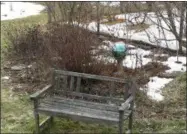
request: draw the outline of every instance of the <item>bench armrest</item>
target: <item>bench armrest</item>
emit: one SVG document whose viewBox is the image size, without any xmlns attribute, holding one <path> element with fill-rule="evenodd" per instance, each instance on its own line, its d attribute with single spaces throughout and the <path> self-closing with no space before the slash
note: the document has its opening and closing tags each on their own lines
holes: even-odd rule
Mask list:
<svg viewBox="0 0 187 134">
<path fill-rule="evenodd" d="M 119 108 L 119 111 L 123 111 L 129 108 L 129 103 L 133 101 L 134 100 L 134 96 L 131 95 L 124 103 L 123 102 Z"/>
<path fill-rule="evenodd" d="M 49 89 L 53 86 L 50 84 L 46 86 L 43 88 L 43 89 L 38 91 L 31 95 L 30 96 L 31 101 L 32 100 L 36 100 L 37 99 Z"/>
</svg>

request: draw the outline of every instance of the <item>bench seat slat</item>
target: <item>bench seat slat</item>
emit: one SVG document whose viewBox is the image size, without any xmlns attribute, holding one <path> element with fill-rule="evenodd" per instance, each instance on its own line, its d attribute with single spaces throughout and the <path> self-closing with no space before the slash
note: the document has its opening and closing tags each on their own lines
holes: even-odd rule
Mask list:
<svg viewBox="0 0 187 134">
<path fill-rule="evenodd" d="M 122 98 L 109 97 L 103 96 L 93 95 L 84 93 L 76 92 L 61 90 L 55 90 L 52 92 L 59 94 L 64 94 L 69 95 L 86 98 L 94 99 L 106 101 L 110 100 L 110 101 L 120 104 L 124 102 L 124 99 Z"/>
<path fill-rule="evenodd" d="M 63 110 L 62 111 L 70 110 L 74 112 L 75 112 L 76 110 L 77 114 L 82 114 L 80 113 L 84 114 L 88 113 L 88 114 L 100 116 L 102 115 L 103 116 L 111 118 L 115 118 L 118 117 L 119 113 L 118 115 L 118 112 L 109 111 L 94 109 L 92 109 L 85 107 L 74 105 L 70 105 L 63 103 L 53 103 L 50 102 L 43 104 L 38 107 L 44 108 L 53 109 Z"/>
<path fill-rule="evenodd" d="M 108 111 L 99 109 L 93 109 L 86 107 L 79 106 L 75 104 L 69 105 L 70 104 L 55 102 L 50 101 L 43 103 L 41 102 L 38 108 L 38 111 L 41 112 L 46 113 L 52 115 L 57 115 L 65 117 L 73 118 L 78 118 L 78 120 L 90 120 L 95 122 L 96 121 L 102 121 L 111 123 L 111 122 L 115 123 L 119 121 L 119 114 L 116 110 L 116 112 L 112 111 Z M 124 114 L 124 119 L 126 119 L 129 115 L 131 111 L 130 110 L 126 110 Z"/>
<path fill-rule="evenodd" d="M 75 105 L 79 106 L 86 107 L 93 109 L 97 109 L 104 110 L 114 111 L 118 112 L 119 106 L 117 106 L 114 104 L 110 104 L 110 105 L 108 104 L 100 103 L 85 101 L 84 100 L 72 99 L 63 97 L 53 96 L 55 97 L 45 98 L 47 99 L 40 101 L 43 103 L 51 102 L 60 103 L 65 103 L 71 105 Z"/>
</svg>

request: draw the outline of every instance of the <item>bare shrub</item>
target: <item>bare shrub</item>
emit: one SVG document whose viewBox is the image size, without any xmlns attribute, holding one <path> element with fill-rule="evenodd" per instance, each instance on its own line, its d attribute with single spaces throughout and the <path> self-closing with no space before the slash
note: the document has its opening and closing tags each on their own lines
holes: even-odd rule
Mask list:
<svg viewBox="0 0 187 134">
<path fill-rule="evenodd" d="M 44 59 L 50 64 L 57 68 L 74 71 L 81 72 L 90 73 L 94 73 L 98 74 L 102 66 L 99 66 L 99 62 L 95 60 L 92 56 L 91 51 L 93 47 L 98 45 L 99 44 L 99 40 L 97 39 L 96 35 L 94 35 L 88 31 L 77 27 L 75 26 L 54 24 L 53 26 L 49 25 L 48 29 L 47 27 L 47 32 L 42 33 L 43 39 L 43 45 L 45 45 L 45 52 Z"/>
<path fill-rule="evenodd" d="M 12 47 L 16 54 L 24 58 L 26 62 L 31 59 L 37 63 L 38 68 L 40 73 L 43 75 L 41 67 L 45 71 L 52 67 L 53 68 L 66 70 L 86 73 L 111 75 L 115 68 L 114 64 L 109 66 L 101 61 L 99 61 L 93 57 L 92 50 L 98 47 L 100 41 L 96 35 L 85 29 L 80 28 L 76 26 L 68 25 L 62 25 L 58 23 L 52 23 L 45 25 L 39 25 L 26 29 L 23 33 L 22 31 L 14 37 L 11 36 Z M 41 77 L 43 76 L 38 75 Z"/>
<path fill-rule="evenodd" d="M 27 60 L 28 62 L 34 58 L 39 57 L 41 53 L 40 54 L 41 46 L 42 45 L 38 45 L 37 32 L 37 25 L 20 25 L 20 27 L 14 27 L 14 25 L 8 25 L 12 28 L 7 29 L 5 34 L 10 44 L 10 51 L 9 49 L 11 55 L 9 56 L 14 57 L 15 57 L 23 59 L 23 58 Z M 12 50 L 14 51 L 11 51 Z"/>
</svg>

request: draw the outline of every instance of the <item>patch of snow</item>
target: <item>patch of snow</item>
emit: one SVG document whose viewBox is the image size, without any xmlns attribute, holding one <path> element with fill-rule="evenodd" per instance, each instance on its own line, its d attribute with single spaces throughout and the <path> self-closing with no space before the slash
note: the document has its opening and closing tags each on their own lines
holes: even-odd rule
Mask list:
<svg viewBox="0 0 187 134">
<path fill-rule="evenodd" d="M 142 56 L 151 54 L 153 53 L 149 50 L 145 50 L 140 48 L 135 48 L 137 49 L 129 50 L 128 52 L 129 54 L 133 54 L 144 55 Z"/>
<path fill-rule="evenodd" d="M 179 48 L 178 44 L 175 39 L 174 35 L 172 33 L 165 30 L 165 35 L 167 40 L 168 41 L 164 40 L 164 35 L 162 34 L 159 35 L 159 33 L 158 29 L 156 25 L 151 25 L 148 29 L 147 28 L 145 33 L 145 31 L 133 33 L 131 37 L 131 39 L 141 41 L 145 41 L 143 42 L 149 43 L 153 45 L 159 46 L 164 48 L 168 48 L 172 50 L 178 50 Z M 185 53 L 186 49 L 186 48 L 184 47 L 182 48 Z"/>
<path fill-rule="evenodd" d="M 100 46 L 99 45 L 98 49 L 104 49 L 109 51 L 113 49 L 112 48 L 114 44 L 115 43 L 108 40 L 106 40 L 102 42 L 105 44 Z"/>
<path fill-rule="evenodd" d="M 1 20 L 9 20 L 17 18 L 21 18 L 33 15 L 38 15 L 41 11 L 45 9 L 45 7 L 41 5 L 33 3 L 25 2 L 3 2 L 5 3 L 1 5 Z"/>
<path fill-rule="evenodd" d="M 115 63 L 115 59 L 116 58 L 107 56 L 100 55 L 93 57 L 96 58 L 96 59 L 104 62 L 105 63 Z"/>
<path fill-rule="evenodd" d="M 106 45 L 102 45 L 97 48 L 100 50 L 105 50 L 110 51 L 111 49 L 111 47 Z"/>
<path fill-rule="evenodd" d="M 103 5 L 108 6 L 119 6 L 120 4 L 120 2 L 116 2 L 118 1 L 114 2 L 99 2 Z"/>
<path fill-rule="evenodd" d="M 20 71 L 26 68 L 26 66 L 24 65 L 16 65 L 14 66 L 13 67 L 12 65 L 11 70 L 16 71 Z"/>
<path fill-rule="evenodd" d="M 124 61 L 123 62 L 123 66 L 125 66 L 125 67 L 134 69 L 142 66 L 147 64 L 147 63 L 151 62 L 151 59 L 147 58 L 145 58 L 141 55 L 139 55 L 139 58 L 143 60 L 136 59 L 138 58 L 134 55 L 127 55 Z"/>
<path fill-rule="evenodd" d="M 156 17 L 154 12 L 149 12 L 147 16 L 149 16 L 145 19 L 145 23 L 150 25 L 149 28 L 146 29 L 146 31 L 142 31 L 130 30 L 127 31 L 127 27 L 131 25 L 133 25 L 127 20 L 129 19 L 135 24 L 140 23 L 144 18 L 144 13 L 142 12 L 138 13 L 133 13 L 116 15 L 115 18 L 120 19 L 125 19 L 126 21 L 122 23 L 119 23 L 112 25 L 101 24 L 100 27 L 100 31 L 106 33 L 110 34 L 108 35 L 113 35 L 120 38 L 126 39 L 126 38 L 135 40 L 139 41 L 143 41 L 152 45 L 154 45 L 159 46 L 164 48 L 168 48 L 172 50 L 178 50 L 179 48 L 178 43 L 177 43 L 174 35 L 170 32 L 164 29 L 164 32 L 153 23 L 156 22 L 157 24 L 157 17 Z M 93 31 L 97 31 L 97 26 L 96 22 L 91 22 L 88 27 L 89 30 Z M 168 29 L 168 27 L 166 23 L 162 20 L 161 23 L 164 28 Z M 175 18 L 175 23 L 178 28 L 179 23 L 177 20 L 177 18 Z M 186 48 L 183 46 L 182 48 L 184 52 L 186 52 Z M 168 40 L 165 40 L 165 36 L 166 38 Z M 185 40 L 185 38 L 182 39 Z"/>
<path fill-rule="evenodd" d="M 167 61 L 161 63 L 163 63 L 163 64 L 168 66 L 169 68 L 170 66 L 170 69 L 165 71 L 168 73 L 175 72 L 176 71 L 185 72 L 186 71 L 186 67 L 182 65 L 185 64 L 186 64 L 186 57 L 182 56 L 180 56 L 179 55 L 178 60 L 183 63 L 176 63 L 177 59 L 177 57 L 176 56 L 172 56 L 170 57 L 169 57 Z"/>
<path fill-rule="evenodd" d="M 127 51 L 127 55 L 128 54 L 124 60 L 123 63 L 123 65 L 127 67 L 127 68 L 131 68 L 134 69 L 142 66 L 147 64 L 147 63 L 151 62 L 151 59 L 150 58 L 146 58 L 143 56 L 151 54 L 153 52 L 146 50 L 145 50 L 138 48 L 137 48 Z"/>
<path fill-rule="evenodd" d="M 145 90 L 143 89 L 147 90 L 147 95 L 151 97 L 153 99 L 157 101 L 161 101 L 165 98 L 161 95 L 161 89 L 167 84 L 174 79 L 170 78 L 160 78 L 156 76 L 154 77 L 150 77 L 150 81 L 147 83 L 145 88 L 141 88 L 141 90 Z"/>
</svg>

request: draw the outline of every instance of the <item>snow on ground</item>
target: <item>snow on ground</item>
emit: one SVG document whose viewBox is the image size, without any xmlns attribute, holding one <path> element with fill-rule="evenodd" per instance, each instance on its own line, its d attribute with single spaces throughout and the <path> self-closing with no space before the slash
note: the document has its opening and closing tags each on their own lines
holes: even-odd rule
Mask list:
<svg viewBox="0 0 187 134">
<path fill-rule="evenodd" d="M 123 39 L 129 38 L 134 40 L 143 41 L 153 45 L 159 46 L 164 48 L 168 48 L 172 50 L 178 50 L 178 42 L 176 42 L 175 37 L 172 33 L 164 29 L 163 31 L 159 28 L 153 23 L 157 23 L 157 19 L 154 13 L 152 12 L 148 13 L 145 23 L 149 25 L 149 26 L 150 27 L 145 30 L 138 32 L 136 30 L 132 30 L 127 32 L 127 27 L 131 25 L 133 25 L 127 20 L 131 20 L 134 24 L 140 23 L 143 19 L 144 17 L 144 13 L 140 12 L 141 13 L 133 13 L 116 15 L 115 18 L 121 19 L 125 19 L 126 20 L 124 23 L 120 23 L 113 25 L 100 24 L 100 31 L 108 34 L 113 35 L 120 38 L 125 38 Z M 93 30 L 91 31 L 96 31 L 97 27 L 97 26 L 96 22 L 92 22 L 88 25 L 88 29 Z M 161 21 L 162 26 L 167 29 L 168 29 L 168 27 L 165 23 L 164 21 Z M 178 28 L 179 22 L 176 20 L 179 18 L 176 18 L 175 23 L 177 26 Z M 186 48 L 184 47 L 183 46 L 183 51 L 186 52 Z M 164 41 L 164 37 L 168 40 L 166 41 L 165 39 Z M 186 38 L 182 39 L 185 40 L 185 39 Z"/>
<path fill-rule="evenodd" d="M 172 33 L 165 30 L 165 35 L 168 41 L 164 40 L 164 35 L 159 35 L 159 31 L 156 25 L 151 25 L 146 31 L 145 33 L 145 31 L 134 33 L 132 34 L 131 39 L 140 41 L 139 40 L 149 43 L 153 45 L 159 46 L 164 48 L 168 48 L 172 50 L 176 50 L 180 49 L 178 47 L 178 42 L 176 42 L 174 35 Z M 186 51 L 186 49 L 187 48 L 183 47 L 183 51 Z M 144 36 L 146 35 L 148 34 L 148 36 Z"/>
<path fill-rule="evenodd" d="M 180 56 L 178 57 L 178 61 L 182 62 L 180 63 L 176 63 L 177 59 L 177 57 L 175 56 L 171 56 L 173 57 L 169 57 L 167 61 L 163 62 L 161 62 L 165 65 L 169 66 L 170 68 L 170 69 L 165 71 L 168 73 L 172 73 L 170 72 L 178 71 L 185 72 L 186 70 L 186 66 L 183 65 L 186 64 L 186 57 Z"/>
<path fill-rule="evenodd" d="M 99 2 L 103 5 L 108 6 L 119 6 L 120 4 L 120 2 Z"/>
<path fill-rule="evenodd" d="M 154 77 L 150 77 L 150 81 L 146 84 L 144 88 L 139 88 L 142 90 L 147 90 L 147 95 L 153 99 L 158 101 L 162 101 L 164 98 L 161 94 L 161 88 L 162 88 L 168 83 L 174 79 L 168 78 L 160 78 L 156 76 Z"/>
<path fill-rule="evenodd" d="M 148 55 L 152 53 L 152 52 L 148 50 L 144 50 L 140 48 L 135 48 L 135 46 L 128 44 L 126 44 L 123 42 L 120 43 L 124 43 L 128 48 L 133 48 L 135 49 L 131 49 L 127 51 L 127 55 L 123 62 L 123 66 L 128 67 L 126 68 L 131 68 L 136 69 L 134 68 L 140 67 L 147 64 L 147 63 L 152 61 L 151 60 L 150 58 L 144 58 L 145 55 Z M 102 60 L 106 62 L 107 64 L 107 62 L 114 63 L 115 61 L 114 57 L 102 55 L 97 56 L 98 60 Z M 102 45 L 97 48 L 100 50 L 106 50 L 110 52 L 111 54 L 111 49 L 113 44 L 114 46 L 114 42 L 106 41 L 105 42 L 109 44 L 107 45 Z"/>
<path fill-rule="evenodd" d="M 26 17 L 28 16 L 35 15 L 39 14 L 42 10 L 44 10 L 45 7 L 44 6 L 33 3 L 25 2 L 1 2 L 1 20 L 9 20 L 13 19 Z M 11 10 L 12 8 L 12 12 Z"/>
<path fill-rule="evenodd" d="M 151 62 L 151 59 L 150 58 L 146 58 L 143 56 L 151 54 L 152 52 L 148 50 L 144 50 L 139 48 L 134 48 L 136 49 L 129 50 L 127 54 L 128 54 L 123 62 L 123 65 L 127 67 L 127 68 L 131 68 L 134 69 L 142 66 L 148 64 L 146 63 Z"/>
</svg>

